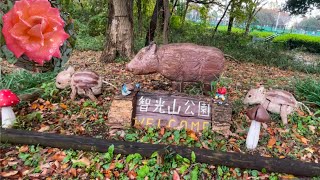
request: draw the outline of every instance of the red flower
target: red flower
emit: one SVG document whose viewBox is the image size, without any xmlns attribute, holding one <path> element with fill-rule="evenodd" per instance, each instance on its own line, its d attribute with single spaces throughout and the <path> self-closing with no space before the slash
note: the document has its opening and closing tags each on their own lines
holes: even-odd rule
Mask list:
<svg viewBox="0 0 320 180">
<path fill-rule="evenodd" d="M 226 94 L 227 90 L 225 87 L 220 87 L 222 88 L 218 88 L 217 91 L 218 93 L 223 95 Z"/>
<path fill-rule="evenodd" d="M 17 1 L 11 10 L 3 16 L 3 21 L 4 23 L 2 32 L 4 36 L 8 49 L 12 51 L 18 59 L 23 53 L 32 60 L 43 66 L 44 61 L 49 61 L 53 56 L 59 58 L 61 57 L 59 48 L 69 36 L 63 29 L 64 23 L 57 8 L 52 8 L 48 0 L 23 0 Z"/>
</svg>

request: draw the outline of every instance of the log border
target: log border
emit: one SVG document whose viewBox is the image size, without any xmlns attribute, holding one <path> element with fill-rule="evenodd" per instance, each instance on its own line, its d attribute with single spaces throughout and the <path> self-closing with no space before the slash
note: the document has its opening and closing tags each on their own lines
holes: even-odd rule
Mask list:
<svg viewBox="0 0 320 180">
<path fill-rule="evenodd" d="M 65 149 L 70 149 L 88 151 L 107 152 L 109 146 L 114 145 L 116 154 L 128 155 L 129 154 L 138 153 L 145 157 L 150 157 L 152 153 L 158 151 L 159 154 L 174 153 L 185 157 L 190 158 L 192 150 L 195 153 L 197 162 L 215 165 L 222 165 L 232 167 L 236 167 L 244 169 L 255 169 L 259 170 L 266 169 L 266 171 L 292 174 L 298 176 L 312 177 L 313 176 L 320 176 L 320 164 L 316 163 L 311 163 L 299 161 L 297 160 L 262 157 L 258 155 L 251 155 L 239 153 L 227 152 L 220 152 L 204 149 L 196 148 L 192 148 L 184 146 L 169 145 L 144 143 L 120 141 L 94 138 L 69 135 L 64 135 L 49 133 L 44 133 L 13 129 L 5 129 L 1 128 L 0 132 L 1 143 L 7 143 L 20 144 L 37 145 L 53 147 Z"/>
</svg>

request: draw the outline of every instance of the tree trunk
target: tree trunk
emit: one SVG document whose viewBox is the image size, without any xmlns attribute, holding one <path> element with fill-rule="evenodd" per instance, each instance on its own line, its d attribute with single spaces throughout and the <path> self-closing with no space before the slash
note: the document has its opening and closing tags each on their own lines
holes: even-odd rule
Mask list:
<svg viewBox="0 0 320 180">
<path fill-rule="evenodd" d="M 177 6 L 178 0 L 175 0 L 173 5 L 172 8 L 171 13 L 172 15 L 176 6 Z"/>
<path fill-rule="evenodd" d="M 163 44 L 168 44 L 169 39 L 168 41 L 169 24 L 170 15 L 169 4 L 169 0 L 163 0 L 164 17 L 163 33 Z"/>
<path fill-rule="evenodd" d="M 141 12 L 142 8 L 141 0 L 137 0 L 137 4 L 138 14 L 138 34 L 141 35 L 142 31 L 142 10 Z"/>
<path fill-rule="evenodd" d="M 108 63 L 113 62 L 116 57 L 118 56 L 131 59 L 133 53 L 132 48 L 133 50 L 133 23 L 132 19 L 133 7 L 132 9 L 133 1 L 131 0 L 109 0 L 109 22 L 107 32 L 107 38 L 105 48 L 101 56 L 101 60 Z"/>
<path fill-rule="evenodd" d="M 163 0 L 157 0 L 154 8 L 153 14 L 151 18 L 148 30 L 146 36 L 145 45 L 148 46 L 154 39 L 156 29 L 157 25 L 158 16 L 159 12 L 163 6 Z"/>
<path fill-rule="evenodd" d="M 230 34 L 232 30 L 234 19 L 234 17 L 232 16 L 230 16 L 229 19 L 227 32 L 229 33 L 227 34 Z"/>
<path fill-rule="evenodd" d="M 228 25 L 228 29 L 227 30 L 228 34 L 231 33 L 234 20 L 234 16 L 233 13 L 235 6 L 234 8 L 235 4 L 233 1 L 234 0 L 231 0 L 231 4 L 230 15 Z"/>
<path fill-rule="evenodd" d="M 245 32 L 245 36 L 247 36 L 249 34 L 251 22 L 252 22 L 253 18 L 252 16 L 249 16 L 246 24 Z"/>
<path fill-rule="evenodd" d="M 185 25 L 184 24 L 187 12 L 189 5 L 190 1 L 188 0 L 186 2 L 186 4 L 185 11 L 184 11 L 182 19 L 182 23 L 181 28 Z"/>
<path fill-rule="evenodd" d="M 232 1 L 230 0 L 228 4 L 225 9 L 223 14 L 216 26 L 213 32 L 212 37 L 214 37 L 217 30 L 224 17 L 225 16 L 228 9 L 231 4 Z"/>
</svg>

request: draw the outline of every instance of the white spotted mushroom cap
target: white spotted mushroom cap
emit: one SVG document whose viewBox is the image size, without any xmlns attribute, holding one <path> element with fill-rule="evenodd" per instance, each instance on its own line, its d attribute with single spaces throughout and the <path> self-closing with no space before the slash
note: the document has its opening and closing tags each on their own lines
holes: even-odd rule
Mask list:
<svg viewBox="0 0 320 180">
<path fill-rule="evenodd" d="M 12 90 L 7 89 L 4 89 L 0 90 L 0 107 L 4 107 L 13 106 L 19 103 L 20 100 L 19 100 L 18 96 L 11 91 Z"/>
</svg>

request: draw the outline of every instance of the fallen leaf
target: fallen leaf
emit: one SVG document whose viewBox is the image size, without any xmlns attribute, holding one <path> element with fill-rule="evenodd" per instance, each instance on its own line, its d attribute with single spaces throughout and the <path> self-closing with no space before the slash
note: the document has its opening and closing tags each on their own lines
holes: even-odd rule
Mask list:
<svg viewBox="0 0 320 180">
<path fill-rule="evenodd" d="M 37 108 L 39 105 L 40 104 L 34 103 L 31 105 L 31 109 L 35 110 L 36 108 L 37 110 Z"/>
<path fill-rule="evenodd" d="M 284 159 L 286 157 L 282 155 L 278 157 L 281 159 Z"/>
<path fill-rule="evenodd" d="M 303 144 L 308 144 L 308 142 L 309 140 L 301 136 L 300 138 L 301 142 L 305 143 Z"/>
<path fill-rule="evenodd" d="M 71 168 L 69 171 L 70 174 L 74 177 L 78 176 L 77 175 L 77 172 L 75 168 Z"/>
<path fill-rule="evenodd" d="M 28 145 L 24 145 L 19 148 L 19 152 L 25 152 L 29 151 L 29 146 Z"/>
<path fill-rule="evenodd" d="M 194 140 L 197 141 L 198 139 L 198 138 L 195 133 L 194 131 L 188 131 L 188 136 Z"/>
<path fill-rule="evenodd" d="M 137 172 L 135 172 L 131 170 L 132 171 L 128 171 L 127 176 L 128 174 L 129 179 L 136 179 L 137 174 L 135 173 Z"/>
<path fill-rule="evenodd" d="M 309 148 L 305 148 L 305 150 L 309 151 L 310 153 L 314 153 L 314 150 L 313 149 L 308 147 Z"/>
<path fill-rule="evenodd" d="M 17 174 L 19 172 L 17 171 L 11 171 L 7 172 L 1 172 L 1 176 L 5 177 L 9 177 Z"/>
<path fill-rule="evenodd" d="M 106 170 L 111 170 L 115 169 L 116 165 L 115 167 L 115 163 L 111 163 L 108 169 Z"/>
<path fill-rule="evenodd" d="M 173 180 L 180 180 L 180 177 L 177 171 L 175 170 L 173 170 Z"/>
<path fill-rule="evenodd" d="M 160 130 L 160 135 L 163 136 L 165 132 L 165 128 L 163 126 Z"/>
<path fill-rule="evenodd" d="M 9 167 L 10 166 L 13 166 L 19 163 L 16 161 L 12 161 L 14 162 L 8 162 Z"/>
<path fill-rule="evenodd" d="M 85 157 L 80 158 L 82 159 L 76 160 L 72 160 L 73 163 L 77 163 L 80 162 L 86 165 L 86 166 L 90 166 L 90 160 Z"/>
<path fill-rule="evenodd" d="M 273 146 L 276 142 L 276 138 L 273 136 L 269 139 L 267 147 L 270 148 L 274 147 Z"/>
<path fill-rule="evenodd" d="M 38 131 L 38 132 L 42 132 L 47 131 L 50 129 L 50 126 L 45 125 L 41 125 L 41 127 Z"/>
<path fill-rule="evenodd" d="M 281 179 L 295 179 L 296 177 L 292 175 L 283 175 L 282 174 Z"/>
<path fill-rule="evenodd" d="M 299 109 L 297 109 L 297 114 L 300 116 L 305 116 L 305 113 Z"/>
<path fill-rule="evenodd" d="M 310 125 L 308 126 L 310 131 L 314 134 L 315 132 L 315 128 L 316 130 L 315 126 Z"/>
<path fill-rule="evenodd" d="M 114 171 L 113 173 L 115 177 L 119 177 L 120 173 L 118 171 Z"/>
<path fill-rule="evenodd" d="M 60 107 L 65 110 L 68 109 L 67 105 L 63 104 L 65 103 L 60 103 Z"/>
<path fill-rule="evenodd" d="M 60 162 L 64 160 L 63 159 L 66 157 L 65 153 L 60 151 L 61 152 L 58 152 L 52 156 L 52 159 Z"/>
</svg>

